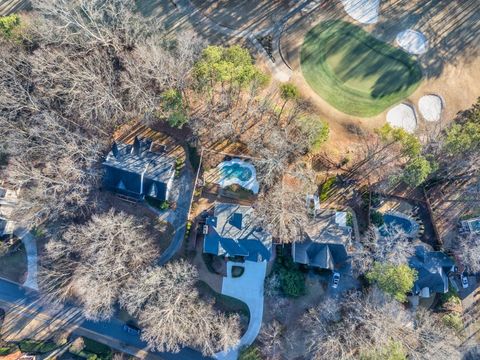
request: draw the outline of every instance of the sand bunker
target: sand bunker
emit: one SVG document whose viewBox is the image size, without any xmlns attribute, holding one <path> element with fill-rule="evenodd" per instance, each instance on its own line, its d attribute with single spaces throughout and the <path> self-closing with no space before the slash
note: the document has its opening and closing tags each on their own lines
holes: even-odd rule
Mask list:
<svg viewBox="0 0 480 360">
<path fill-rule="evenodd" d="M 354 19 L 362 23 L 367 24 L 373 24 L 378 21 L 379 5 L 380 0 L 342 0 L 342 3 L 346 12 Z"/>
<path fill-rule="evenodd" d="M 401 128 L 410 133 L 414 132 L 417 126 L 417 121 L 414 109 L 409 105 L 403 103 L 396 106 L 389 110 L 386 117 L 387 121 L 391 126 Z"/>
<path fill-rule="evenodd" d="M 425 36 L 421 33 L 417 31 L 410 29 L 401 32 L 397 35 L 396 40 L 397 44 L 409 53 L 417 55 L 425 53 L 428 49 L 428 42 Z"/>
<path fill-rule="evenodd" d="M 440 120 L 443 108 L 443 102 L 441 98 L 437 95 L 426 95 L 420 98 L 418 105 L 419 110 L 422 116 L 426 121 L 433 122 L 437 122 Z"/>
</svg>

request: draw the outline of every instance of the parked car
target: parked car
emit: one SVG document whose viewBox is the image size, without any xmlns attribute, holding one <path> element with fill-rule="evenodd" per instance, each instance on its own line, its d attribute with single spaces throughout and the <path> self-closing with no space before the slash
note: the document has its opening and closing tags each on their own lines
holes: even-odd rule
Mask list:
<svg viewBox="0 0 480 360">
<path fill-rule="evenodd" d="M 467 289 L 469 285 L 468 281 L 468 278 L 465 273 L 462 273 L 461 276 L 461 280 L 462 286 L 465 290 L 466 287 Z"/>
<path fill-rule="evenodd" d="M 123 326 L 123 330 L 128 333 L 132 335 L 140 335 L 141 331 L 141 329 L 140 329 L 134 325 L 128 324 L 124 324 Z"/>
<path fill-rule="evenodd" d="M 336 289 L 338 286 L 340 278 L 340 273 L 336 272 L 333 273 L 332 288 Z"/>
</svg>

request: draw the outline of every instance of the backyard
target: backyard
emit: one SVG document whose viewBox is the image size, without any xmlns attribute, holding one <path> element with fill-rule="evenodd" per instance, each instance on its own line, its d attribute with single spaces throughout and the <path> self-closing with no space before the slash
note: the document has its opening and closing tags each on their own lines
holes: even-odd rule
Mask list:
<svg viewBox="0 0 480 360">
<path fill-rule="evenodd" d="M 301 51 L 301 65 L 303 74 L 307 82 L 320 96 L 337 109 L 347 114 L 365 117 L 373 116 L 382 112 L 390 106 L 409 96 L 419 85 L 422 78 L 422 73 L 419 64 L 408 54 L 376 39 L 357 26 L 341 21 L 336 20 L 322 22 L 307 33 Z"/>
</svg>

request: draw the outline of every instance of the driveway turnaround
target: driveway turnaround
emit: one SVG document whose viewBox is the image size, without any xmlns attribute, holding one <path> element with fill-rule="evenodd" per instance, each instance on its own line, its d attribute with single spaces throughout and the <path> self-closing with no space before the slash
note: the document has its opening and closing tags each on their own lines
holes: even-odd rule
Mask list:
<svg viewBox="0 0 480 360">
<path fill-rule="evenodd" d="M 250 314 L 250 319 L 247 331 L 245 332 L 236 348 L 226 352 L 216 353 L 215 358 L 222 360 L 236 360 L 239 354 L 239 350 L 252 344 L 256 338 L 260 330 L 262 324 L 264 297 L 264 281 L 266 273 L 267 261 L 258 262 L 246 261 L 243 263 L 227 262 L 227 277 L 223 277 L 222 294 L 235 298 L 247 304 Z M 237 266 L 244 267 L 244 272 L 240 277 L 232 278 L 232 266 Z"/>
</svg>

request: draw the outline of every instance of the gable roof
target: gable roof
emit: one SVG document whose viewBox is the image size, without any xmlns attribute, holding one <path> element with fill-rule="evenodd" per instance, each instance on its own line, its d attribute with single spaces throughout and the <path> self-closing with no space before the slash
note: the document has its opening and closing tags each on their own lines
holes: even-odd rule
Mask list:
<svg viewBox="0 0 480 360">
<path fill-rule="evenodd" d="M 413 293 L 416 294 L 420 293 L 424 288 L 428 288 L 430 292 L 444 293 L 448 292 L 448 273 L 454 265 L 454 261 L 445 253 L 438 251 L 427 251 L 424 246 L 417 246 L 415 249 L 415 256 L 412 256 L 409 260 L 409 266 L 418 271 L 418 277 L 414 284 Z"/>
<path fill-rule="evenodd" d="M 110 151 L 103 164 L 105 172 L 103 183 L 106 188 L 135 197 L 151 196 L 161 200 L 165 200 L 168 181 L 173 177 L 175 169 L 175 159 L 168 157 L 161 153 L 151 151 L 152 144 L 152 140 L 135 138 L 133 144 L 118 143 L 114 142 Z"/>
<path fill-rule="evenodd" d="M 348 260 L 347 247 L 351 238 L 351 228 L 347 226 L 343 226 L 343 221 L 337 221 L 344 218 L 343 213 L 339 215 L 338 212 L 325 211 L 314 218 L 304 230 L 303 237 L 298 241 L 294 242 L 292 249 L 293 260 L 298 263 L 325 269 L 332 270 L 344 263 Z"/>
<path fill-rule="evenodd" d="M 206 223 L 208 227 L 208 232 L 205 237 L 204 242 L 204 252 L 209 254 L 231 256 L 229 257 L 241 256 L 253 261 L 266 260 L 268 261 L 271 257 L 272 240 L 271 235 L 256 225 L 252 207 L 234 204 L 216 203 L 213 216 L 208 217 Z"/>
</svg>

